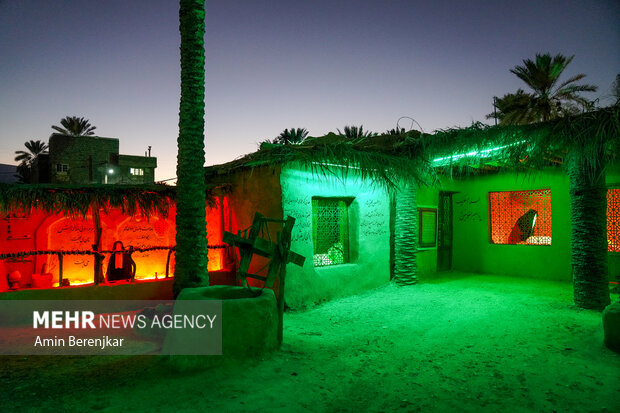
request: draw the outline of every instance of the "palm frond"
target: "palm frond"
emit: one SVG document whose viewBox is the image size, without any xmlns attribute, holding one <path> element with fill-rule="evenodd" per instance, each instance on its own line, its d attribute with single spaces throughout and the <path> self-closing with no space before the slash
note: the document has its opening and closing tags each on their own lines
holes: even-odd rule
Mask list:
<svg viewBox="0 0 620 413">
<path fill-rule="evenodd" d="M 433 185 L 436 180 L 435 174 L 425 157 L 420 132 L 410 131 L 405 136 L 393 135 L 384 135 L 353 139 L 331 133 L 323 137 L 307 138 L 301 145 L 278 145 L 263 143 L 258 151 L 226 164 L 206 168 L 207 179 L 212 176 L 227 174 L 239 168 L 253 168 L 265 166 L 273 166 L 285 163 L 296 163 L 308 169 L 319 176 L 346 176 L 354 172 L 380 186 L 394 187 L 400 179 L 409 179 L 421 185 Z"/>
<path fill-rule="evenodd" d="M 28 185 L 0 184 L 0 213 L 6 214 L 17 210 L 29 213 L 37 211 L 43 211 L 49 213 L 62 213 L 72 217 L 85 217 L 90 211 L 100 211 L 107 214 L 111 209 L 120 209 L 124 214 L 133 215 L 139 213 L 147 217 L 157 214 L 167 217 L 169 209 L 170 202 L 176 199 L 176 187 L 164 185 L 96 185 L 84 186 Z M 204 196 L 208 206 L 214 207 L 216 203 L 216 196 L 220 196 L 230 191 L 230 186 L 209 186 Z"/>
</svg>

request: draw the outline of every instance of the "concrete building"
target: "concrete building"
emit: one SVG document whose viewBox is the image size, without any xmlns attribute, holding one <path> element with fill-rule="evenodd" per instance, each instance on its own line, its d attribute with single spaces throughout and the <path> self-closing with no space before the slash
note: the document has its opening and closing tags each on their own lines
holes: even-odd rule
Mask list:
<svg viewBox="0 0 620 413">
<path fill-rule="evenodd" d="M 100 184 L 148 184 L 154 182 L 154 171 L 157 165 L 157 158 L 148 156 L 135 156 L 119 154 L 119 140 L 115 138 L 109 138 L 94 136 L 84 136 L 76 137 L 54 134 L 49 139 L 49 153 L 38 157 L 33 166 L 33 173 L 36 183 Z"/>
</svg>

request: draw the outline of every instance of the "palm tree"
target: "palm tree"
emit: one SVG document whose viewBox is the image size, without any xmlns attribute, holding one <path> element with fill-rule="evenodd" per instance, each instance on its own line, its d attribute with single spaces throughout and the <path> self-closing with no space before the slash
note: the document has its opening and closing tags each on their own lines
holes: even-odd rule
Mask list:
<svg viewBox="0 0 620 413">
<path fill-rule="evenodd" d="M 572 134 L 563 134 L 564 141 L 557 145 L 566 150 L 567 168 L 570 192 L 571 230 L 571 257 L 575 304 L 579 307 L 593 309 L 603 309 L 609 302 L 606 226 L 605 148 L 606 142 L 584 136 L 577 128 L 573 128 Z M 559 78 L 574 56 L 568 58 L 559 54 L 553 57 L 549 54 L 537 54 L 535 62 L 527 58 L 522 65 L 510 70 L 521 79 L 532 89 L 532 93 L 526 93 L 520 89 L 514 94 L 507 95 L 495 101 L 500 113 L 497 117 L 502 124 L 524 124 L 555 119 L 575 111 L 575 105 L 587 108 L 592 103 L 579 95 L 580 92 L 595 91 L 597 87 L 590 85 L 579 85 L 575 83 L 584 78 L 586 74 L 578 74 L 558 84 Z"/>
<path fill-rule="evenodd" d="M 571 230 L 571 257 L 575 304 L 582 308 L 601 310 L 610 303 L 608 276 L 607 211 L 605 177 L 604 147 L 593 148 L 596 153 L 585 154 L 592 148 L 573 148 L 569 150 L 567 170 L 569 178 L 570 196 Z"/>
<path fill-rule="evenodd" d="M 72 116 L 67 116 L 60 120 L 62 127 L 54 125 L 53 124 L 52 128 L 62 135 L 75 137 L 82 136 L 90 136 L 94 135 L 94 131 L 96 127 L 91 125 L 88 119 L 82 117 Z"/>
<path fill-rule="evenodd" d="M 289 144 L 298 144 L 303 142 L 308 135 L 308 131 L 304 128 L 293 128 L 289 129 L 285 129 L 279 136 L 274 139 L 272 143 L 288 145 Z"/>
<path fill-rule="evenodd" d="M 584 109 L 591 107 L 593 103 L 579 94 L 583 92 L 592 92 L 597 90 L 596 86 L 576 83 L 587 76 L 583 74 L 579 74 L 559 83 L 559 78 L 568 65 L 573 60 L 574 56 L 568 57 L 558 54 L 552 57 L 549 53 L 544 54 L 537 54 L 535 60 L 525 59 L 522 65 L 509 70 L 526 83 L 532 91 L 529 95 L 520 90 L 512 96 L 508 95 L 500 100 L 504 107 L 500 109 L 502 113 L 503 123 L 516 123 L 523 124 L 538 121 L 547 121 L 568 114 L 572 114 L 580 107 Z"/>
<path fill-rule="evenodd" d="M 370 137 L 377 136 L 377 133 L 372 132 L 368 131 L 363 131 L 363 125 L 358 126 L 360 127 L 354 126 L 344 126 L 344 133 L 338 129 L 338 134 L 345 137 L 349 139 L 357 139 L 366 138 Z"/>
<path fill-rule="evenodd" d="M 532 111 L 528 110 L 530 103 L 533 98 L 533 94 L 525 93 L 523 89 L 518 89 L 516 93 L 509 93 L 500 98 L 494 98 L 494 105 L 495 111 L 485 116 L 488 119 L 494 119 L 501 124 L 524 124 L 536 122 L 538 120 L 533 115 Z"/>
<path fill-rule="evenodd" d="M 46 153 L 48 146 L 47 144 L 39 140 L 31 140 L 24 143 L 24 144 L 28 151 L 24 151 L 20 150 L 15 152 L 17 156 L 15 157 L 15 161 L 26 164 L 31 165 L 34 160 L 39 154 Z"/>
<path fill-rule="evenodd" d="M 38 156 L 38 155 L 46 153 L 48 146 L 47 144 L 39 140 L 31 140 L 24 143 L 27 151 L 20 150 L 15 152 L 16 154 L 15 161 L 20 162 L 17 168 L 17 172 L 20 178 L 20 181 L 26 183 L 30 181 L 31 177 L 32 165 L 34 161 Z"/>
<path fill-rule="evenodd" d="M 418 236 L 417 207 L 417 190 L 414 182 L 403 182 L 399 189 L 395 191 L 394 196 L 394 269 L 393 267 L 394 280 L 398 285 L 409 285 L 417 283 L 417 240 Z"/>
<path fill-rule="evenodd" d="M 204 50 L 205 16 L 205 7 L 204 0 L 180 0 L 181 68 L 181 97 L 180 101 L 177 172 L 176 260 L 174 290 L 175 297 L 184 288 L 208 284 L 205 200 L 206 187 L 204 172 L 205 153 L 204 142 L 205 55 Z"/>
</svg>

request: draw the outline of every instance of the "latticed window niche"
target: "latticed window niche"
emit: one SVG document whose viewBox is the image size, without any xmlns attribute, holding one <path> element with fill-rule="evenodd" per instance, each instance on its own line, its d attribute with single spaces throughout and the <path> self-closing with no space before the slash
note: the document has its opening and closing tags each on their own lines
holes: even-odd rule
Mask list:
<svg viewBox="0 0 620 413">
<path fill-rule="evenodd" d="M 349 208 L 350 202 L 344 199 L 324 198 L 312 198 L 313 245 L 314 249 L 313 259 L 315 267 L 343 264 L 349 262 Z"/>
<path fill-rule="evenodd" d="M 609 189 L 607 192 L 607 231 L 608 251 L 613 252 L 620 252 L 620 189 Z"/>
<path fill-rule="evenodd" d="M 540 189 L 537 190 L 489 192 L 488 196 L 489 208 L 489 241 L 494 244 L 518 244 L 541 245 L 551 245 L 552 231 L 551 189 Z"/>
</svg>

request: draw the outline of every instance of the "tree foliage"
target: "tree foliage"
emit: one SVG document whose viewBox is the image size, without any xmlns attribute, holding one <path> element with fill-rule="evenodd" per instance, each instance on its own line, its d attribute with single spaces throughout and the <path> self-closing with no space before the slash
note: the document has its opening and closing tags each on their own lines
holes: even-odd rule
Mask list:
<svg viewBox="0 0 620 413">
<path fill-rule="evenodd" d="M 393 129 L 386 130 L 385 134 L 390 135 L 404 135 L 406 132 L 405 128 L 391 128 Z"/>
<path fill-rule="evenodd" d="M 308 135 L 308 131 L 304 128 L 293 128 L 289 129 L 285 129 L 279 136 L 274 139 L 272 143 L 277 144 L 282 144 L 286 145 L 293 144 L 300 144 L 305 140 Z"/>
<path fill-rule="evenodd" d="M 53 124 L 52 129 L 63 135 L 76 137 L 81 136 L 90 136 L 94 135 L 94 131 L 96 127 L 91 125 L 89 120 L 83 117 L 71 116 L 67 116 L 60 120 L 62 127 L 54 125 Z"/>
<path fill-rule="evenodd" d="M 359 139 L 371 137 L 379 135 L 377 133 L 363 130 L 363 125 L 358 126 L 360 127 L 354 126 L 344 126 L 344 132 L 340 131 L 340 129 L 337 129 L 339 135 L 343 136 L 349 139 Z"/>
<path fill-rule="evenodd" d="M 578 84 L 578 82 L 587 76 L 580 73 L 560 82 L 560 77 L 575 56 L 568 57 L 558 54 L 552 57 L 549 53 L 544 54 L 537 54 L 534 60 L 528 59 L 523 60 L 523 65 L 519 65 L 509 70 L 526 84 L 531 91 L 527 93 L 521 89 L 514 93 L 508 94 L 496 100 L 495 104 L 498 112 L 487 115 L 488 118 L 496 118 L 502 124 L 525 124 L 535 122 L 542 122 L 568 115 L 573 115 L 593 108 L 592 102 L 582 96 L 581 92 L 592 92 L 597 90 L 597 86 L 586 84 Z"/>
<path fill-rule="evenodd" d="M 32 173 L 32 167 L 34 162 L 38 155 L 47 153 L 48 145 L 40 140 L 30 140 L 24 143 L 27 151 L 20 150 L 15 152 L 16 154 L 15 161 L 20 162 L 17 168 L 17 172 L 21 182 L 26 183 L 30 182 Z"/>
</svg>

